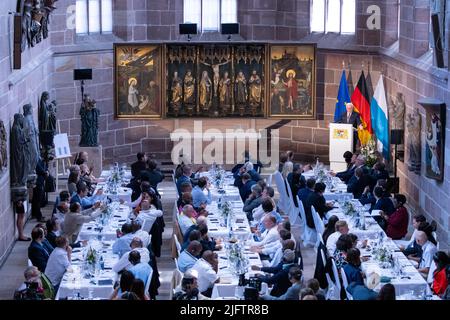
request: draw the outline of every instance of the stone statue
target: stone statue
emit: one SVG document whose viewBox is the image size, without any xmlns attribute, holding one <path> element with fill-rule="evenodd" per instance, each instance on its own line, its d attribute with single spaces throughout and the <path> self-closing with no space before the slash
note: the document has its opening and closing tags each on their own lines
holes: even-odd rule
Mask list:
<svg viewBox="0 0 450 320">
<path fill-rule="evenodd" d="M 420 175 L 421 167 L 421 116 L 417 108 L 414 113 L 409 113 L 407 117 L 408 141 L 409 157 L 408 170 Z"/>
<path fill-rule="evenodd" d="M 11 131 L 10 146 L 11 164 L 10 173 L 11 187 L 22 187 L 26 185 L 28 176 L 29 165 L 26 164 L 30 162 L 29 156 L 25 152 L 26 145 L 28 141 L 26 134 L 23 128 L 24 122 L 24 118 L 22 114 L 18 113 L 14 115 L 14 120 L 13 125 Z"/>
<path fill-rule="evenodd" d="M 223 75 L 223 77 L 219 82 L 219 99 L 220 105 L 224 114 L 227 114 L 231 105 L 231 97 L 232 99 L 231 90 L 231 80 L 227 71 L 225 71 Z"/>
<path fill-rule="evenodd" d="M 98 135 L 99 115 L 99 111 L 96 107 L 96 101 L 87 94 L 85 94 L 80 110 L 81 122 L 82 122 L 81 129 L 81 134 L 80 147 L 89 147 L 98 146 Z"/>
<path fill-rule="evenodd" d="M 8 163 L 7 154 L 7 139 L 6 130 L 4 124 L 2 120 L 0 120 L 0 173 L 2 173 L 5 168 L 6 168 Z"/>
<path fill-rule="evenodd" d="M 251 105 L 259 105 L 261 102 L 262 85 L 260 84 L 262 83 L 260 78 L 256 71 L 257 70 L 253 70 L 252 74 L 249 80 L 249 88 L 250 90 L 249 101 Z"/>
<path fill-rule="evenodd" d="M 393 129 L 404 130 L 405 126 L 405 111 L 406 107 L 403 95 L 402 93 L 398 92 L 395 100 L 395 102 L 393 98 L 390 99 L 391 109 L 390 107 L 391 128 Z"/>
<path fill-rule="evenodd" d="M 22 15 L 22 40 L 21 47 L 22 53 L 26 48 L 31 45 L 32 38 L 31 37 L 31 31 L 32 19 L 31 15 L 32 5 L 29 3 L 25 3 L 24 6 L 24 11 Z"/>
<path fill-rule="evenodd" d="M 171 104 L 176 117 L 179 113 L 182 100 L 183 89 L 182 86 L 182 81 L 180 77 L 179 78 L 178 73 L 179 72 L 175 71 L 173 76 L 171 88 Z"/>
<path fill-rule="evenodd" d="M 236 104 L 240 105 L 241 104 L 247 104 L 247 82 L 245 76 L 242 71 L 239 71 L 235 81 L 236 85 Z"/>
<path fill-rule="evenodd" d="M 25 152 L 30 159 L 29 164 L 30 167 L 29 172 L 34 172 L 38 161 L 40 157 L 39 140 L 39 133 L 35 125 L 32 112 L 32 104 L 27 104 L 23 106 L 24 124 L 23 129 L 28 141 L 26 145 Z"/>
<path fill-rule="evenodd" d="M 38 122 L 40 142 L 42 149 L 42 155 L 45 161 L 48 162 L 54 158 L 54 146 L 53 139 L 56 132 L 56 106 L 57 106 L 55 101 L 50 102 L 49 92 L 43 92 L 41 96 L 39 107 L 38 118 Z"/>
<path fill-rule="evenodd" d="M 195 87 L 195 80 L 192 75 L 190 70 L 188 70 L 185 76 L 184 81 L 184 104 L 186 105 L 195 103 L 195 97 L 194 93 Z"/>
<path fill-rule="evenodd" d="M 203 71 L 202 74 L 199 87 L 199 104 L 201 108 L 203 111 L 207 111 L 209 108 L 211 104 L 212 92 L 212 83 L 211 79 L 210 79 L 207 71 Z"/>
</svg>

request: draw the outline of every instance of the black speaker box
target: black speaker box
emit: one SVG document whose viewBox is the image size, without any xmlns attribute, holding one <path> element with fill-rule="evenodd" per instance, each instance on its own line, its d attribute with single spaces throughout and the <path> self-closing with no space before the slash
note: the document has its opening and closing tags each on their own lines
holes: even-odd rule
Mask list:
<svg viewBox="0 0 450 320">
<path fill-rule="evenodd" d="M 197 34 L 197 24 L 193 23 L 185 23 L 183 24 L 179 24 L 179 34 L 182 35 L 186 35 L 184 34 L 191 35 Z"/>
<path fill-rule="evenodd" d="M 436 60 L 436 66 L 440 68 L 444 68 L 445 66 L 443 52 L 443 46 L 441 37 L 439 21 L 439 17 L 438 14 L 432 14 L 431 16 L 433 33 L 434 49 L 435 56 Z"/>
<path fill-rule="evenodd" d="M 239 24 L 237 23 L 222 23 L 221 26 L 221 34 L 227 34 L 225 35 L 234 34 L 239 34 Z"/>
<path fill-rule="evenodd" d="M 14 57 L 13 62 L 13 66 L 14 70 L 21 69 L 21 56 L 22 50 L 21 46 L 22 42 L 22 17 L 19 13 L 14 16 L 14 39 L 13 55 Z"/>
<path fill-rule="evenodd" d="M 391 144 L 398 145 L 403 144 L 404 142 L 404 130 L 396 129 L 392 129 L 391 132 Z"/>
<path fill-rule="evenodd" d="M 74 69 L 74 80 L 92 80 L 92 69 Z"/>
</svg>

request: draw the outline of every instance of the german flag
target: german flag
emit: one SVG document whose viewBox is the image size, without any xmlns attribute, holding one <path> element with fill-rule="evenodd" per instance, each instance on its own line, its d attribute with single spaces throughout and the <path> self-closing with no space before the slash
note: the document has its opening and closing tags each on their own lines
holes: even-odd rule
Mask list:
<svg viewBox="0 0 450 320">
<path fill-rule="evenodd" d="M 351 101 L 354 105 L 355 109 L 360 115 L 362 124 L 364 129 L 358 129 L 358 133 L 359 139 L 362 145 L 367 144 L 373 133 L 371 122 L 371 112 L 369 92 L 367 86 L 366 79 L 363 70 L 362 72 L 357 85 L 351 97 Z"/>
</svg>

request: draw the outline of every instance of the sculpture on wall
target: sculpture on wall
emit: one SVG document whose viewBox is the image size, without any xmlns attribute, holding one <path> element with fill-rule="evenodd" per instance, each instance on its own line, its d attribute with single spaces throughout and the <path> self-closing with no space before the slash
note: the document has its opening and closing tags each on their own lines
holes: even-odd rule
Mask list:
<svg viewBox="0 0 450 320">
<path fill-rule="evenodd" d="M 249 101 L 251 109 L 252 115 L 256 116 L 257 109 L 261 104 L 262 86 L 262 82 L 256 70 L 253 70 L 251 76 L 249 80 L 249 90 L 250 92 L 249 97 Z"/>
<path fill-rule="evenodd" d="M 414 113 L 409 113 L 407 117 L 408 141 L 409 158 L 408 169 L 416 174 L 420 175 L 421 169 L 421 116 L 417 108 Z"/>
<path fill-rule="evenodd" d="M 96 107 L 96 101 L 87 94 L 85 94 L 83 100 L 80 110 L 81 122 L 81 139 L 79 145 L 82 147 L 93 147 L 98 146 L 98 133 L 99 115 L 99 111 Z"/>
<path fill-rule="evenodd" d="M 31 173 L 35 170 L 37 163 L 40 157 L 39 138 L 39 133 L 34 122 L 32 111 L 32 104 L 27 104 L 23 106 L 24 124 L 24 130 L 25 134 L 28 139 L 27 148 L 27 152 L 30 157 L 30 163 Z"/>
<path fill-rule="evenodd" d="M 0 175 L 7 167 L 8 162 L 7 155 L 7 139 L 6 130 L 4 124 L 2 120 L 0 120 Z"/>
<path fill-rule="evenodd" d="M 390 110 L 391 125 L 391 129 L 404 130 L 405 126 L 405 111 L 406 107 L 403 95 L 402 93 L 398 92 L 395 99 L 391 98 L 390 101 L 391 106 Z"/>
<path fill-rule="evenodd" d="M 18 10 L 22 15 L 22 52 L 28 47 L 33 47 L 44 39 L 48 38 L 48 26 L 51 12 L 55 10 L 54 3 L 58 0 L 18 0 Z"/>
<path fill-rule="evenodd" d="M 57 123 L 56 114 L 56 101 L 50 102 L 49 92 L 43 92 L 41 96 L 39 107 L 38 117 L 40 142 L 42 149 L 42 155 L 45 161 L 47 162 L 53 159 L 55 155 L 53 139 L 56 132 L 56 121 Z"/>
<path fill-rule="evenodd" d="M 11 164 L 10 169 L 10 178 L 12 187 L 21 187 L 25 186 L 27 181 L 28 175 L 29 165 L 27 165 L 30 161 L 29 157 L 25 151 L 28 139 L 24 130 L 24 118 L 22 114 L 18 113 L 14 115 L 14 120 L 13 125 L 11 130 L 10 145 Z"/>
</svg>

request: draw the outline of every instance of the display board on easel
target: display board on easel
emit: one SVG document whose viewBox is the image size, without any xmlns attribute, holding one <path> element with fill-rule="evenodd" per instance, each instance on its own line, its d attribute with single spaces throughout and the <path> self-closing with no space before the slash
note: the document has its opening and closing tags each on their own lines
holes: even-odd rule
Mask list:
<svg viewBox="0 0 450 320">
<path fill-rule="evenodd" d="M 70 158 L 72 157 L 67 133 L 60 133 L 60 124 L 58 120 L 57 127 L 59 133 L 54 136 L 55 155 L 56 165 L 56 177 L 57 175 L 56 184 L 56 190 L 59 190 L 59 176 L 66 176 L 66 160 L 69 167 L 71 165 Z M 59 169 L 61 164 L 62 170 L 60 174 Z"/>
</svg>

